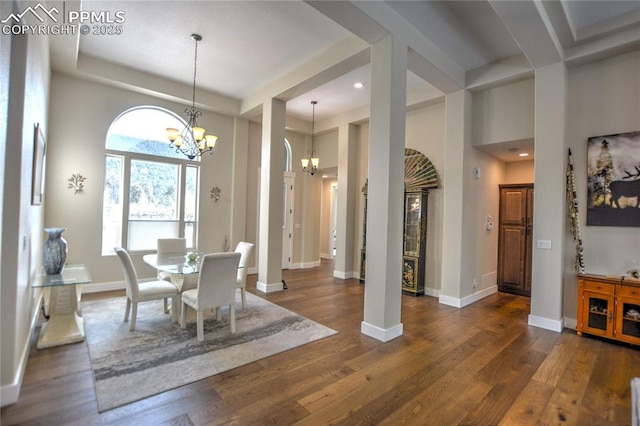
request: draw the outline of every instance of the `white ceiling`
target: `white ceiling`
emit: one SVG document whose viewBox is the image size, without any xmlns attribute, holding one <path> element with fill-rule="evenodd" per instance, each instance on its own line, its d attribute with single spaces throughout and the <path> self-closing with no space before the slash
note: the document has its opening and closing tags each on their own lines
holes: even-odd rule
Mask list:
<svg viewBox="0 0 640 426">
<path fill-rule="evenodd" d="M 283 81 L 296 81 L 297 73 L 317 64 L 318 69 L 328 68 L 322 58 L 341 51 L 338 47 L 354 38 L 371 44 L 377 30 L 360 12 L 384 8 L 385 18 L 404 19 L 406 28 L 412 27 L 411 36 L 423 41 L 417 50 L 420 55 L 435 52 L 435 67 L 441 69 L 459 70 L 468 85 L 473 76 L 483 74 L 482 70 L 509 58 L 523 57 L 529 68 L 520 78 L 532 75 L 533 69 L 557 57 L 578 62 L 640 47 L 640 1 L 520 0 L 340 2 L 290 0 L 284 1 L 104 1 L 85 0 L 81 2 L 66 1 L 68 8 L 79 2 L 86 11 L 124 11 L 123 34 L 109 36 L 85 35 L 74 41 L 52 36 L 52 65 L 63 72 L 77 72 L 82 58 L 98 58 L 102 64 L 116 64 L 115 71 L 99 78 L 116 81 L 130 69 L 191 86 L 193 78 L 194 42 L 189 36 L 196 32 L 204 38 L 198 45 L 197 98 L 219 95 L 243 106 L 265 91 L 286 92 Z M 369 106 L 370 66 L 361 57 L 338 75 L 305 83 L 296 82 L 297 86 L 288 92 L 287 111 L 289 115 L 306 120 L 311 119 L 311 100 L 317 100 L 316 119 L 320 120 L 346 111 Z M 418 103 L 441 95 L 448 87 L 436 79 L 427 83 L 419 65 L 407 77 L 408 99 Z M 356 81 L 364 81 L 365 87 L 359 90 L 352 88 Z M 91 67 L 81 72 L 90 75 Z"/>
</svg>

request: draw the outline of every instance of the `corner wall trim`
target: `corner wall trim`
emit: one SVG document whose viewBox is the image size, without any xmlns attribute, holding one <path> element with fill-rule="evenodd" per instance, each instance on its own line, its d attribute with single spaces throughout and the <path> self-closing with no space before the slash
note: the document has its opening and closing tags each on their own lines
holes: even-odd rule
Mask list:
<svg viewBox="0 0 640 426">
<path fill-rule="evenodd" d="M 400 323 L 392 327 L 387 329 L 383 329 L 368 323 L 362 321 L 361 326 L 361 333 L 373 338 L 383 342 L 387 342 L 396 338 L 402 336 L 403 332 L 403 325 L 404 324 Z"/>
</svg>

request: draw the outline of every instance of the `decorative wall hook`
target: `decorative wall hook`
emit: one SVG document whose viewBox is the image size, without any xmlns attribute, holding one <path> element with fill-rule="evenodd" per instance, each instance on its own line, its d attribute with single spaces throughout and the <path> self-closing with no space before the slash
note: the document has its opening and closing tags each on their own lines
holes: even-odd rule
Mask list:
<svg viewBox="0 0 640 426">
<path fill-rule="evenodd" d="M 84 181 L 87 179 L 80 174 L 72 174 L 72 175 L 68 180 L 68 188 L 70 189 L 74 189 L 74 194 L 76 194 L 83 191 L 84 187 Z"/>
<path fill-rule="evenodd" d="M 221 188 L 217 187 L 213 187 L 210 192 L 212 200 L 213 198 L 214 200 L 214 202 L 216 202 L 220 199 L 221 193 Z"/>
</svg>

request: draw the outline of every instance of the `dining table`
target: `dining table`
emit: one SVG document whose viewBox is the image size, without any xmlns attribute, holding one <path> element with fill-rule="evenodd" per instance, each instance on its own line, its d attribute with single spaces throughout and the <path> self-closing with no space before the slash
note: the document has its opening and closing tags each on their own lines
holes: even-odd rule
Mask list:
<svg viewBox="0 0 640 426">
<path fill-rule="evenodd" d="M 171 281 L 176 287 L 180 293 L 190 289 L 196 288 L 202 259 L 205 253 L 195 252 L 196 253 L 176 254 L 147 254 L 143 256 L 143 261 L 148 265 L 159 271 L 170 273 Z"/>
<path fill-rule="evenodd" d="M 144 262 L 158 271 L 162 271 L 170 274 L 171 283 L 178 289 L 178 305 L 176 308 L 177 318 L 179 318 L 182 304 L 181 295 L 184 291 L 197 288 L 199 275 L 202 259 L 206 253 L 202 252 L 190 252 L 183 254 L 147 254 L 142 257 Z M 245 265 L 239 265 L 238 268 L 243 268 Z"/>
</svg>

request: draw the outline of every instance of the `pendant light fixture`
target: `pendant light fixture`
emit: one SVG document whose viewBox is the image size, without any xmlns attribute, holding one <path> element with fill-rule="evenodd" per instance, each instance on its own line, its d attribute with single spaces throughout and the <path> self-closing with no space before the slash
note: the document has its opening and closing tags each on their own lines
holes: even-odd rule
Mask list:
<svg viewBox="0 0 640 426">
<path fill-rule="evenodd" d="M 319 158 L 314 157 L 314 137 L 315 115 L 315 106 L 317 103 L 317 101 L 311 101 L 312 107 L 312 122 L 311 145 L 311 150 L 307 151 L 309 157 L 301 159 L 303 171 L 308 173 L 313 176 L 319 165 Z"/>
<path fill-rule="evenodd" d="M 196 77 L 197 71 L 197 55 L 198 43 L 203 38 L 198 34 L 191 34 L 191 38 L 195 41 L 194 69 L 193 76 L 193 81 L 192 104 L 190 108 L 185 109 L 188 119 L 187 125 L 180 131 L 175 128 L 167 128 L 167 133 L 170 143 L 170 147 L 175 148 L 177 152 L 182 153 L 191 160 L 203 155 L 207 151 L 211 156 L 217 140 L 217 136 L 207 134 L 204 128 L 198 126 L 197 119 L 203 113 L 195 108 Z"/>
</svg>

